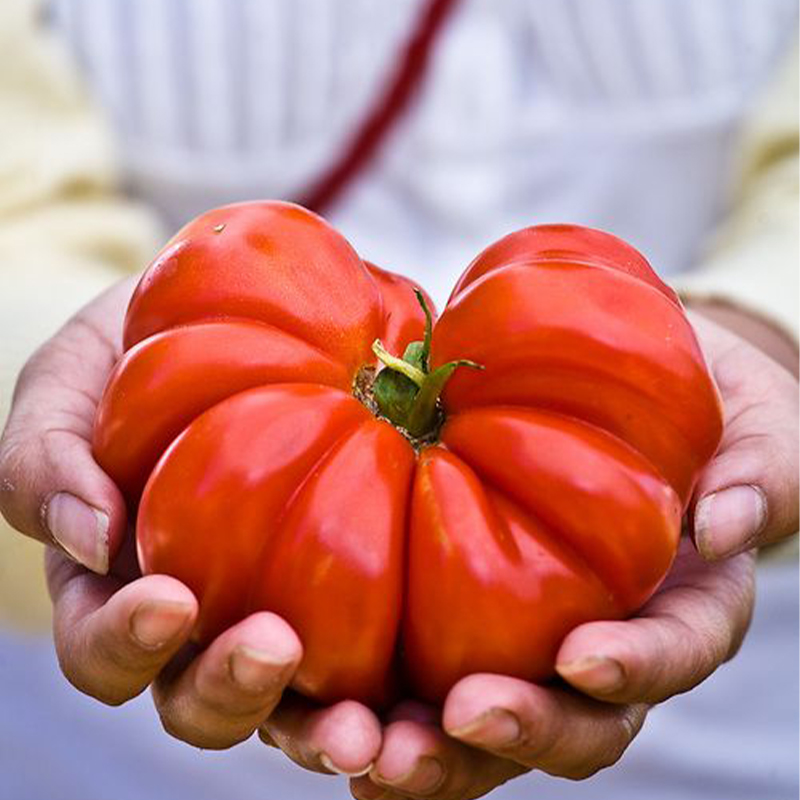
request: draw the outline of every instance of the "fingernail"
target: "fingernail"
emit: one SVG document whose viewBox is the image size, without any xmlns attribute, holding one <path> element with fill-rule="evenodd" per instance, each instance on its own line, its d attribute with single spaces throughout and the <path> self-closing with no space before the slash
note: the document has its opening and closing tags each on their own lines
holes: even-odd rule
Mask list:
<svg viewBox="0 0 800 800">
<path fill-rule="evenodd" d="M 717 560 L 743 551 L 754 545 L 757 535 L 762 531 L 767 519 L 767 499 L 762 490 L 752 485 L 741 485 L 725 489 L 707 496 L 698 502 L 695 511 L 695 543 L 701 555 L 708 560 Z"/>
<path fill-rule="evenodd" d="M 406 773 L 393 778 L 383 775 L 378 776 L 379 780 L 401 790 L 418 794 L 428 794 L 434 792 L 443 783 L 445 776 L 444 765 L 437 759 L 430 756 L 423 756 L 418 758 L 411 770 Z"/>
<path fill-rule="evenodd" d="M 278 660 L 268 653 L 245 645 L 239 645 L 232 652 L 228 661 L 229 670 L 232 680 L 239 686 L 249 692 L 261 693 L 280 682 L 280 679 L 286 675 L 292 663 Z"/>
<path fill-rule="evenodd" d="M 624 685 L 626 677 L 623 666 L 615 659 L 603 656 L 588 656 L 564 663 L 556 665 L 556 671 L 572 684 L 593 692 L 602 693 L 608 693 L 618 690 Z"/>
<path fill-rule="evenodd" d="M 354 771 L 344 769 L 335 764 L 327 753 L 321 752 L 319 758 L 324 768 L 334 773 L 347 776 L 352 778 L 361 777 L 369 773 L 373 766 L 373 762 L 371 762 L 363 768 Z"/>
<path fill-rule="evenodd" d="M 108 572 L 108 537 L 109 519 L 106 513 L 89 505 L 72 494 L 61 492 L 48 499 L 44 508 L 45 525 L 55 541 L 75 560 L 97 573 L 104 574 Z"/>
<path fill-rule="evenodd" d="M 140 645 L 148 649 L 156 649 L 164 646 L 177 637 L 185 628 L 190 618 L 192 609 L 190 605 L 178 602 L 160 601 L 142 601 L 131 616 L 130 630 L 132 635 Z"/>
<path fill-rule="evenodd" d="M 500 708 L 492 708 L 465 725 L 447 732 L 454 737 L 465 740 L 472 744 L 493 748 L 499 748 L 514 744 L 521 738 L 522 732 L 521 725 L 517 716 L 508 710 Z"/>
</svg>

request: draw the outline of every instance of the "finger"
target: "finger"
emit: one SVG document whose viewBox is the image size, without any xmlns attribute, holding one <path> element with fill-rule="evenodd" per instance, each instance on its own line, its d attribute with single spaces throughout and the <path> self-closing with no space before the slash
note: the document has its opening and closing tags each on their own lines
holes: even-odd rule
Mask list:
<svg viewBox="0 0 800 800">
<path fill-rule="evenodd" d="M 525 766 L 572 779 L 583 779 L 616 762 L 641 728 L 647 711 L 645 704 L 627 706 L 606 704 L 568 691 L 543 687 L 505 676 L 480 674 L 466 677 L 452 689 L 446 700 L 443 713 L 443 724 L 447 733 L 464 742 Z"/>
<path fill-rule="evenodd" d="M 692 519 L 695 542 L 702 555 L 709 560 L 715 560 L 779 540 L 796 532 L 798 528 L 798 389 L 796 380 L 786 371 L 747 344 L 736 339 L 714 360 L 714 374 L 725 402 L 725 433 L 718 453 L 704 471 L 696 488 Z"/>
<path fill-rule="evenodd" d="M 315 771 L 356 776 L 368 772 L 378 755 L 382 738 L 380 723 L 374 713 L 366 707 L 354 701 L 343 701 L 328 707 L 320 708 L 299 695 L 292 694 L 287 696 L 259 729 L 260 737 L 267 743 L 279 747 L 293 760 L 305 768 Z"/>
<path fill-rule="evenodd" d="M 409 796 L 395 792 L 375 783 L 367 776 L 350 778 L 349 786 L 352 797 L 356 800 L 405 800 Z"/>
<path fill-rule="evenodd" d="M 125 506 L 119 490 L 92 459 L 90 443 L 95 410 L 106 379 L 118 354 L 118 345 L 103 331 L 108 322 L 100 312 L 112 308 L 121 320 L 121 301 L 131 291 L 128 284 L 116 287 L 72 319 L 29 360 L 18 379 L 13 405 L 0 444 L 0 510 L 12 526 L 30 536 L 60 547 L 76 560 L 96 572 L 104 574 L 123 537 L 125 525 Z"/>
<path fill-rule="evenodd" d="M 713 565 L 706 564 L 685 542 L 669 583 L 632 619 L 626 621 L 587 623 L 572 631 L 563 642 L 557 657 L 557 670 L 562 677 L 579 690 L 600 699 L 621 703 L 638 702 L 656 703 L 694 687 L 737 651 L 749 625 L 754 601 L 754 558 L 748 553 Z"/>
<path fill-rule="evenodd" d="M 93 574 L 68 559 L 59 551 L 49 549 L 47 553 L 47 578 L 54 606 L 54 640 L 61 668 L 68 680 L 81 691 L 107 704 L 118 705 L 141 693 L 187 640 L 197 613 L 197 603 L 189 589 L 175 579 L 159 575 L 148 576 L 123 586 L 117 579 Z"/>
<path fill-rule="evenodd" d="M 227 748 L 249 737 L 279 702 L 284 689 L 299 665 L 302 655 L 302 647 L 294 631 L 279 617 L 267 611 L 254 614 L 223 633 L 183 671 L 172 677 L 168 669 L 156 681 L 153 687 L 154 698 L 165 729 L 173 736 L 196 746 L 209 749 Z"/>
<path fill-rule="evenodd" d="M 464 800 L 479 797 L 509 779 L 526 771 L 524 767 L 480 750 L 473 749 L 445 735 L 439 724 L 438 713 L 419 704 L 408 702 L 399 707 L 384 731 L 384 739 L 380 754 L 369 775 L 351 782 L 351 791 L 357 799 L 381 796 L 380 791 L 389 791 L 388 797 L 435 797 L 439 800 Z"/>
</svg>

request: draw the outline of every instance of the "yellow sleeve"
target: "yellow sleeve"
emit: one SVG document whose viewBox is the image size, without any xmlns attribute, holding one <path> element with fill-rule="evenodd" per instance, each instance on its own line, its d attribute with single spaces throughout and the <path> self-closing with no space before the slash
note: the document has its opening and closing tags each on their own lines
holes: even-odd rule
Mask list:
<svg viewBox="0 0 800 800">
<path fill-rule="evenodd" d="M 28 0 L 4 3 L 0 28 L 0 428 L 5 422 L 15 377 L 29 354 L 83 304 L 121 276 L 146 265 L 163 236 L 155 219 L 147 210 L 131 202 L 118 191 L 112 142 L 104 119 L 85 92 L 63 47 L 41 22 L 40 3 Z M 0 620 L 39 628 L 48 620 L 49 608 L 42 577 L 41 546 L 9 531 L 0 517 Z"/>
<path fill-rule="evenodd" d="M 4 270 L 19 272 L 10 256 L 32 261 L 31 252 L 50 254 L 54 259 L 83 260 L 117 270 L 138 269 L 150 257 L 154 243 L 162 236 L 151 213 L 119 194 L 112 141 L 104 119 L 81 85 L 72 63 L 54 33 L 43 26 L 37 0 L 16 0 L 4 9 L 0 36 L 0 242 Z"/>
<path fill-rule="evenodd" d="M 712 239 L 696 270 L 677 277 L 676 286 L 686 298 L 727 301 L 764 317 L 780 327 L 797 341 L 800 316 L 798 309 L 798 294 L 800 290 L 800 250 L 798 240 L 798 50 L 797 45 L 763 97 L 754 107 L 744 127 L 730 213 Z"/>
</svg>

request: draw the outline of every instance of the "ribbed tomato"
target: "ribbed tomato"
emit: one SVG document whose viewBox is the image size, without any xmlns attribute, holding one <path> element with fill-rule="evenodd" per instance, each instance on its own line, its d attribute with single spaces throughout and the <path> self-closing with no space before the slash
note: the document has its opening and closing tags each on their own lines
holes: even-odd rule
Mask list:
<svg viewBox="0 0 800 800">
<path fill-rule="evenodd" d="M 137 544 L 142 571 L 172 574 L 193 589 L 201 606 L 195 637 L 202 644 L 247 614 L 263 609 L 279 612 L 299 632 L 305 653 L 294 687 L 321 702 L 351 697 L 380 707 L 403 682 L 411 694 L 438 703 L 457 679 L 475 671 L 493 671 L 536 681 L 550 677 L 558 645 L 569 630 L 585 621 L 629 616 L 653 593 L 673 562 L 683 512 L 699 472 L 718 446 L 722 425 L 718 395 L 678 299 L 635 250 L 611 235 L 574 226 L 540 226 L 514 233 L 484 251 L 463 274 L 438 322 L 426 317 L 431 301 L 409 281 L 367 263 L 320 217 L 288 203 L 257 202 L 229 206 L 206 213 L 182 229 L 154 260 L 133 295 L 125 322 L 125 353 L 112 373 L 97 414 L 94 456 L 137 508 Z"/>
</svg>

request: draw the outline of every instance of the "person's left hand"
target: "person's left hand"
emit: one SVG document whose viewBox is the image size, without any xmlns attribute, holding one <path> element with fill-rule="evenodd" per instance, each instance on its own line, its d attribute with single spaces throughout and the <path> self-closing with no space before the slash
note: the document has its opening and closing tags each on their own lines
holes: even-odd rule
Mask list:
<svg viewBox="0 0 800 800">
<path fill-rule="evenodd" d="M 543 686 L 500 675 L 479 674 L 466 677 L 450 691 L 442 712 L 407 702 L 395 709 L 384 730 L 382 749 L 369 775 L 351 780 L 351 793 L 359 800 L 435 797 L 439 800 L 463 800 L 480 797 L 511 778 L 531 769 L 580 780 L 617 761 L 637 734 L 650 706 L 696 685 L 736 652 L 748 626 L 753 602 L 753 555 L 748 553 L 716 564 L 705 563 L 685 537 L 676 564 L 662 587 L 634 619 L 618 622 L 595 622 L 578 627 L 565 640 L 557 657 L 557 670 L 566 683 Z"/>
<path fill-rule="evenodd" d="M 618 761 L 641 727 L 650 706 L 696 686 L 736 653 L 749 625 L 754 599 L 754 548 L 792 534 L 798 527 L 797 381 L 773 360 L 732 333 L 706 320 L 696 319 L 698 333 L 724 400 L 726 427 L 720 450 L 701 476 L 691 508 L 689 525 L 703 558 L 684 536 L 673 570 L 653 597 L 632 620 L 591 622 L 572 630 L 558 652 L 556 668 L 562 681 L 545 687 L 509 677 L 485 674 L 467 676 L 452 689 L 441 712 L 410 702 L 397 707 L 386 723 L 381 750 L 368 776 L 351 779 L 351 793 L 359 800 L 435 797 L 439 800 L 467 800 L 481 796 L 510 779 L 532 769 L 574 779 L 583 779 Z"/>
</svg>

